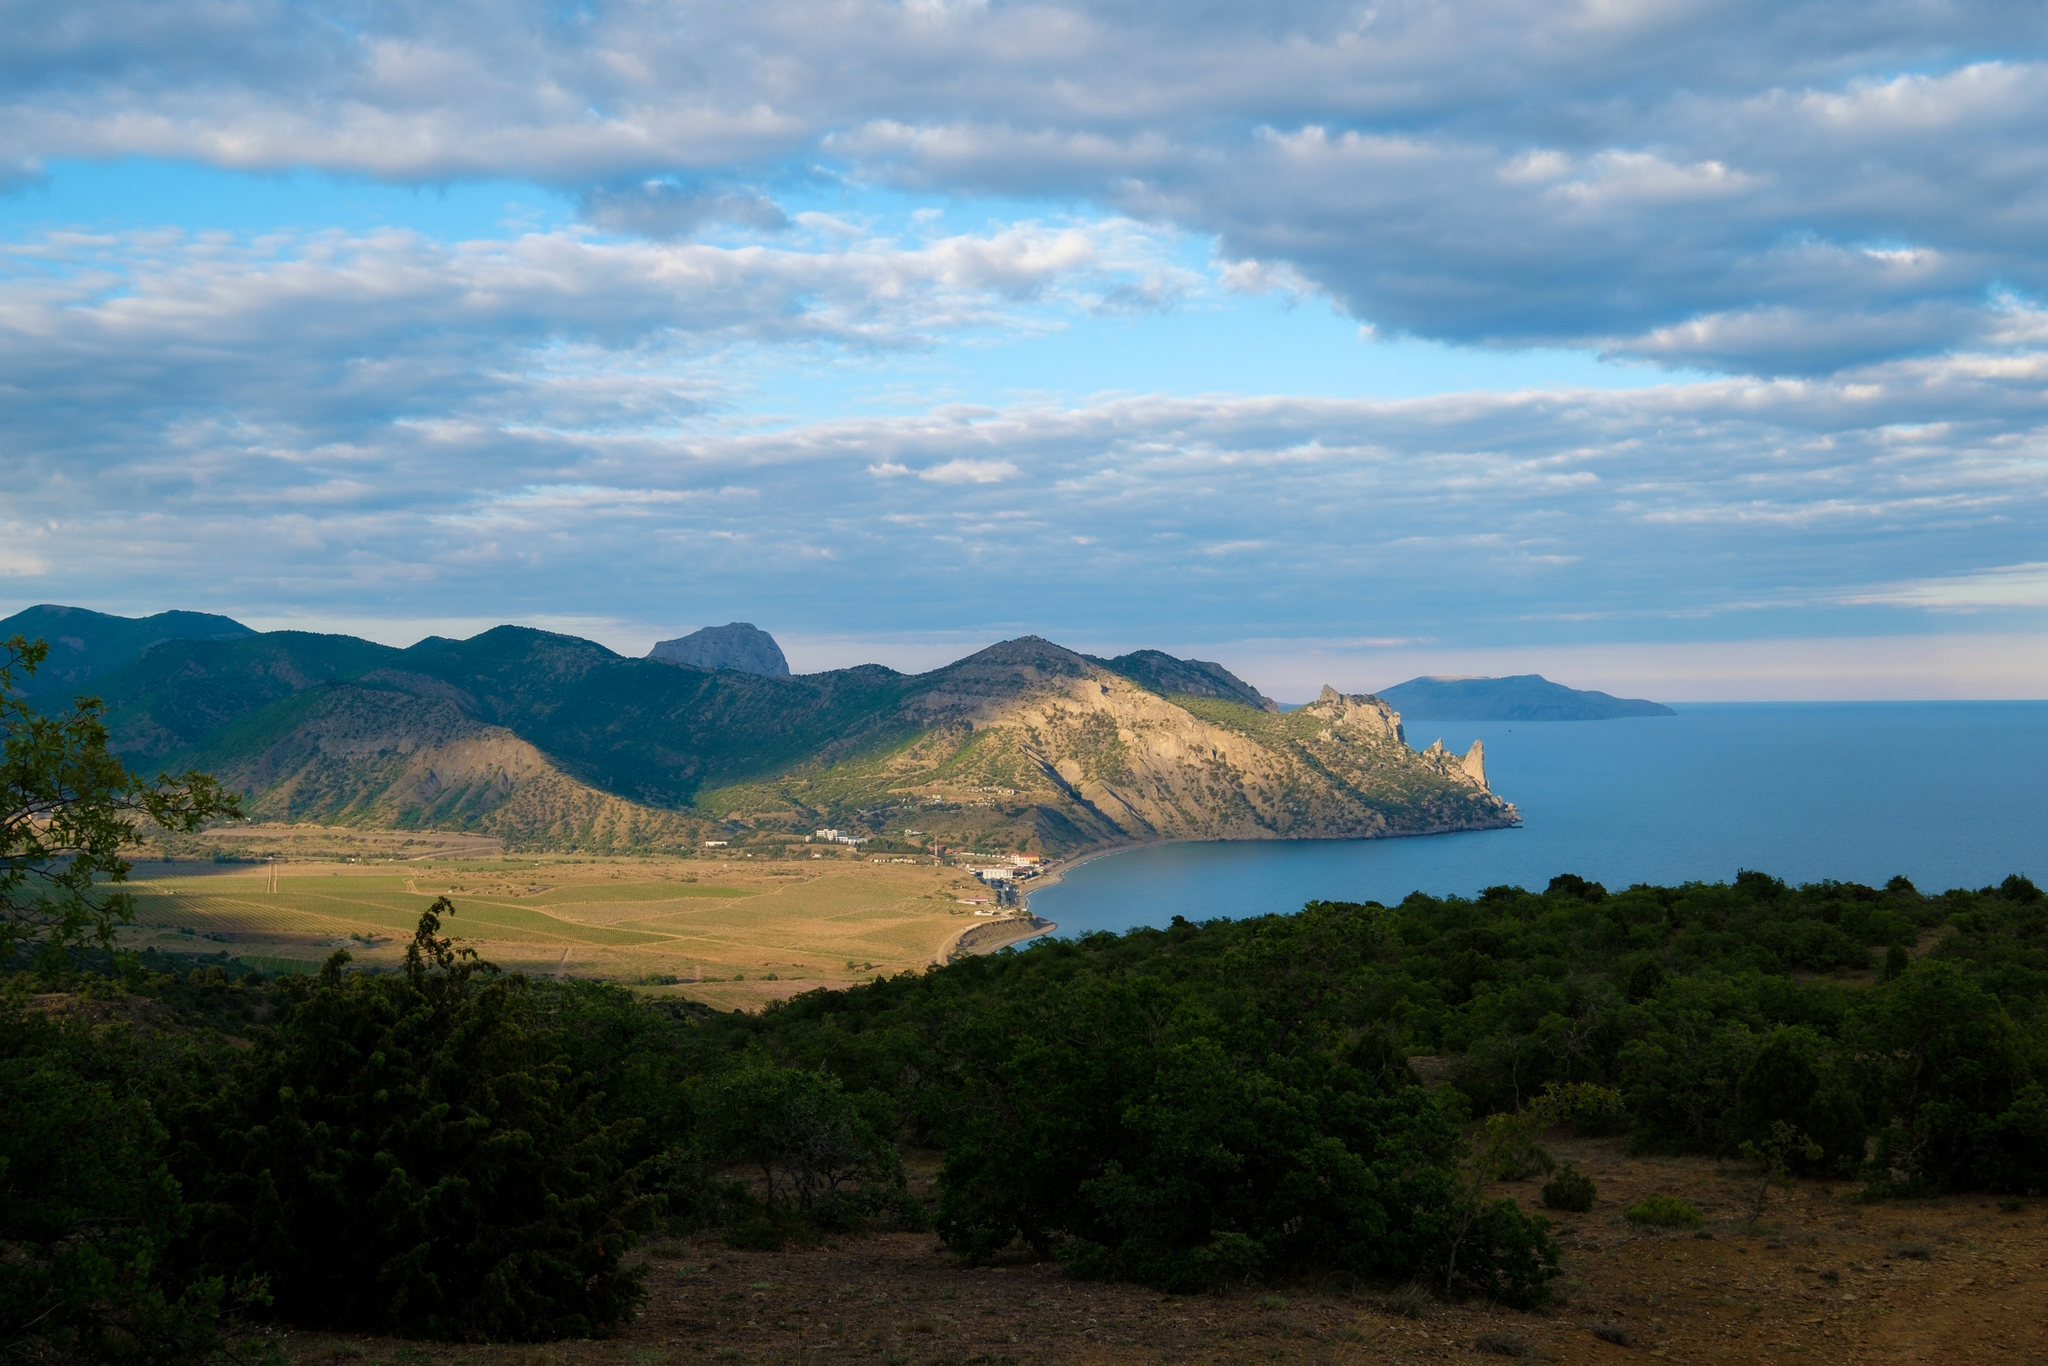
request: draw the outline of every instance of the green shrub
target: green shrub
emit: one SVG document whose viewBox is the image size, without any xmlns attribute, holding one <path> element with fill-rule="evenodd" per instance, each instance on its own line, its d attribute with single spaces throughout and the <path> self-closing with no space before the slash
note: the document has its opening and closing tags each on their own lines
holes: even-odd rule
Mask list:
<svg viewBox="0 0 2048 1366">
<path fill-rule="evenodd" d="M 1547 1208 L 1580 1213 L 1591 1211 L 1596 1198 L 1596 1186 L 1594 1181 L 1568 1162 L 1542 1187 L 1541 1198 Z"/>
<path fill-rule="evenodd" d="M 1461 1238 L 1439 1238 L 1431 1251 L 1435 1255 L 1448 1243 L 1455 1251 L 1455 1260 L 1445 1265 L 1444 1285 L 1449 1294 L 1463 1293 L 1518 1309 L 1535 1309 L 1550 1296 L 1549 1282 L 1559 1274 L 1562 1258 L 1547 1218 L 1524 1213 L 1513 1199 L 1478 1203 Z"/>
<path fill-rule="evenodd" d="M 1657 1194 L 1649 1196 L 1624 1210 L 1624 1218 L 1632 1224 L 1666 1227 L 1698 1228 L 1704 1221 L 1697 1209 L 1688 1202 L 1668 1195 Z"/>
</svg>

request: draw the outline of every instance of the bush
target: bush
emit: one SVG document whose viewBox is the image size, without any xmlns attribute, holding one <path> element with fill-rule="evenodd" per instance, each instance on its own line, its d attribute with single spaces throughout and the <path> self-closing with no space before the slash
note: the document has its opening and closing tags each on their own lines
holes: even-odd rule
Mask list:
<svg viewBox="0 0 2048 1366">
<path fill-rule="evenodd" d="M 1624 1210 L 1624 1218 L 1632 1224 L 1666 1227 L 1698 1228 L 1704 1221 L 1697 1209 L 1688 1202 L 1675 1197 L 1659 1194 L 1649 1196 Z"/>
<path fill-rule="evenodd" d="M 1422 1086 L 1382 1033 L 1350 1040 L 1322 1029 L 1288 976 L 1297 951 L 1283 940 L 1271 958 L 1245 953 L 1239 987 L 1270 995 L 1273 1009 L 1245 1008 L 1222 1020 L 1155 980 L 1094 972 L 1042 976 L 1061 953 L 1026 955 L 1019 987 L 982 997 L 945 1042 L 951 1076 L 936 1137 L 947 1152 L 939 1226 L 950 1248 L 970 1258 L 987 1258 L 1019 1238 L 1085 1277 L 1129 1279 L 1178 1293 L 1279 1276 L 1342 1270 L 1357 1276 L 1404 1276 L 1452 1262 L 1492 1296 L 1528 1300 L 1555 1267 L 1555 1245 L 1518 1213 L 1488 1216 L 1474 1236 L 1475 1254 L 1454 1253 L 1460 1195 L 1449 1170 L 1462 1143 L 1450 1109 Z M 1374 922 L 1345 910 L 1311 910 L 1302 917 L 1312 933 L 1363 938 Z M 1300 1047 L 1282 1047 L 1271 1035 L 1286 1021 L 1300 1022 Z M 998 962 L 968 973 L 1011 973 Z"/>
<path fill-rule="evenodd" d="M 1444 1269 L 1447 1294 L 1463 1292 L 1517 1309 L 1532 1309 L 1549 1299 L 1549 1283 L 1561 1270 L 1561 1255 L 1547 1218 L 1525 1214 L 1513 1199 L 1501 1199 L 1476 1205 L 1462 1238 L 1445 1240 L 1457 1255 Z"/>
<path fill-rule="evenodd" d="M 1541 1198 L 1547 1208 L 1579 1213 L 1591 1211 L 1596 1198 L 1596 1186 L 1593 1180 L 1568 1162 L 1542 1187 Z"/>
<path fill-rule="evenodd" d="M 175 1117 L 177 1173 L 199 1208 L 186 1251 L 208 1275 L 269 1278 L 280 1316 L 302 1325 L 464 1340 L 532 1340 L 600 1334 L 630 1317 L 645 1292 L 622 1258 L 636 1234 L 652 1226 L 660 1203 L 639 1193 L 642 1168 L 631 1160 L 637 1121 L 604 1122 L 562 1058 L 559 1041 L 538 1022 L 530 987 L 436 937 L 445 897 L 422 917 L 402 975 L 343 976 L 347 953 L 336 953 L 319 976 L 281 985 L 291 1005 L 283 1023 L 222 1069 L 213 1086 Z"/>
</svg>

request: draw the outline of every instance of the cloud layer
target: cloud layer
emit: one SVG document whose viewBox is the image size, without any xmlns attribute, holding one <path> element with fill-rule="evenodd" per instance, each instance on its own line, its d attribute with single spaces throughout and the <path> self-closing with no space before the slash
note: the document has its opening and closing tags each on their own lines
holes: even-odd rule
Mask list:
<svg viewBox="0 0 2048 1366">
<path fill-rule="evenodd" d="M 256 170 L 311 167 L 418 183 L 470 176 L 528 176 L 577 193 L 595 224 L 672 238 L 713 219 L 774 227 L 780 212 L 764 191 L 827 167 L 946 192 L 1079 198 L 1216 237 L 1227 260 L 1290 267 L 1378 329 L 1465 343 L 1564 345 L 1742 373 L 1806 374 L 1983 344 L 2014 304 L 2041 296 L 2048 213 L 2048 11 L 1984 0 L 1768 3 L 1475 0 L 1345 4 L 987 3 L 983 0 L 541 3 L 537 0 L 399 0 L 375 6 L 266 0 L 112 1 L 57 7 L 7 0 L 0 68 L 0 159 L 19 181 L 49 157 L 173 156 Z"/>
<path fill-rule="evenodd" d="M 848 237 L 799 222 L 776 249 L 543 234 L 450 246 L 402 233 L 243 240 L 169 233 L 42 239 L 13 248 L 0 289 L 1 570 L 12 596 L 269 613 L 615 619 L 666 628 L 736 615 L 812 632 L 1016 627 L 1114 635 L 1141 621 L 1153 639 L 1241 639 L 1249 634 L 1481 642 L 1921 629 L 1930 622 L 2039 626 L 2048 512 L 2048 359 L 2031 342 L 2048 320 L 2011 310 L 2006 348 L 1875 364 L 1823 379 L 1728 379 L 1638 390 L 1464 394 L 1405 401 L 1137 395 L 776 423 L 732 409 L 726 376 L 736 352 L 763 344 L 813 349 L 818 363 L 1013 325 L 1017 301 L 1078 314 L 1175 269 L 1130 225 L 1016 226 L 910 242 Z"/>
</svg>

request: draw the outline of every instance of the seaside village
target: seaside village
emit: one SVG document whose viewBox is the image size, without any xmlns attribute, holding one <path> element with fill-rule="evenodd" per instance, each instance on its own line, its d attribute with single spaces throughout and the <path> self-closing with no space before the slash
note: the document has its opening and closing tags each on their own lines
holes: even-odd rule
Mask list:
<svg viewBox="0 0 2048 1366">
<path fill-rule="evenodd" d="M 974 855 L 970 857 L 990 859 L 988 863 L 959 865 L 991 889 L 990 898 L 962 898 L 963 903 L 975 906 L 975 915 L 999 916 L 1018 904 L 1018 884 L 1039 875 L 1044 870 L 1045 860 L 1041 855 L 1015 853 L 998 855 Z M 856 847 L 868 843 L 871 837 L 857 835 L 835 828 L 818 828 L 805 842 L 822 842 Z M 931 853 L 936 860 L 945 852 L 935 844 Z M 918 836 L 924 832 L 905 830 L 905 836 Z"/>
</svg>

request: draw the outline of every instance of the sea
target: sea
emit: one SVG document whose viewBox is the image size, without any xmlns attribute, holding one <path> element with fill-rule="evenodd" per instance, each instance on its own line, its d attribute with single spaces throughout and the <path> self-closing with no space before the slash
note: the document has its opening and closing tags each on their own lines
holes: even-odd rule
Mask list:
<svg viewBox="0 0 2048 1366">
<path fill-rule="evenodd" d="M 1418 748 L 1439 736 L 1460 753 L 1474 738 L 1484 740 L 1488 785 L 1521 811 L 1519 828 L 1376 840 L 1183 842 L 1132 849 L 1089 860 L 1027 896 L 1029 908 L 1066 936 L 1167 924 L 1175 914 L 1194 920 L 1295 911 L 1310 899 L 1397 902 L 1413 891 L 1469 896 L 1503 883 L 1541 891 L 1556 873 L 1574 873 L 1609 886 L 1729 880 L 1741 869 L 1761 870 L 1796 884 L 1829 879 L 1879 885 L 1900 874 L 1925 891 L 1992 884 L 2017 871 L 2048 887 L 2048 702 L 1985 702 L 1693 704 L 1671 716 L 1587 722 L 1413 722 L 1406 731 Z"/>
</svg>

